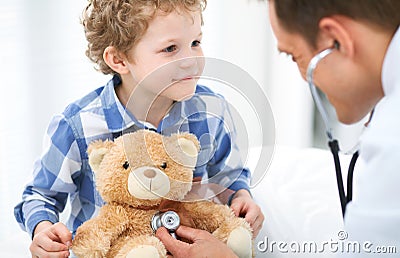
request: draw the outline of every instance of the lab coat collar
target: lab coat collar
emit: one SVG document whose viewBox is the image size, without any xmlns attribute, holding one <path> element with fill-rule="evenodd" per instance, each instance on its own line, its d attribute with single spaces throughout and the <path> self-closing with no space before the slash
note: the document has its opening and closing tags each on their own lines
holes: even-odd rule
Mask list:
<svg viewBox="0 0 400 258">
<path fill-rule="evenodd" d="M 400 60 L 400 26 L 396 32 L 389 46 L 383 63 L 382 72 L 382 83 L 385 96 L 392 95 L 395 91 L 400 92 L 400 78 L 399 74 Z"/>
</svg>

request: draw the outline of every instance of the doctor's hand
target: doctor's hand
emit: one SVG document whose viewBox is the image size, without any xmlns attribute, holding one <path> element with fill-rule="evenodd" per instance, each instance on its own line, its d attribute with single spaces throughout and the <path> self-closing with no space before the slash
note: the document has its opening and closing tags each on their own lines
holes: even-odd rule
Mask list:
<svg viewBox="0 0 400 258">
<path fill-rule="evenodd" d="M 48 221 L 41 221 L 36 227 L 34 232 L 34 236 L 32 242 L 30 246 L 30 251 L 32 255 L 32 258 L 48 257 L 55 258 L 61 258 L 70 257 L 69 248 L 72 242 L 72 234 L 64 224 L 60 223 L 53 224 Z"/>
<path fill-rule="evenodd" d="M 250 194 L 247 190 L 241 189 L 235 193 L 230 206 L 234 213 L 238 217 L 243 217 L 250 225 L 253 230 L 253 240 L 257 236 L 262 227 L 264 219 L 264 216 L 260 208 L 254 201 Z"/>
<path fill-rule="evenodd" d="M 175 232 L 178 236 L 186 239 L 190 241 L 190 243 L 183 242 L 172 237 L 164 227 L 161 227 L 157 230 L 156 235 L 163 243 L 167 250 L 172 254 L 174 258 L 185 258 L 189 257 L 194 258 L 217 257 L 234 258 L 238 258 L 229 247 L 224 243 L 217 239 L 208 232 L 203 230 L 194 229 L 189 227 L 184 226 L 180 226 Z"/>
</svg>

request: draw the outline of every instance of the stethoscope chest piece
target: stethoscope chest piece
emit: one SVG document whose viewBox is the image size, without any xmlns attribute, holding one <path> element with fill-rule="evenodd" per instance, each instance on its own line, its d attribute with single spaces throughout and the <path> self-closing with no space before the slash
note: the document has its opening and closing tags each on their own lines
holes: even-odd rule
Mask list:
<svg viewBox="0 0 400 258">
<path fill-rule="evenodd" d="M 169 211 L 165 212 L 159 212 L 153 215 L 153 216 L 151 220 L 151 227 L 154 232 L 156 232 L 158 228 L 163 227 L 165 227 L 174 238 L 178 238 L 177 237 L 175 233 L 176 229 L 179 227 L 180 223 L 180 218 L 178 214 L 176 212 L 172 211 Z"/>
</svg>

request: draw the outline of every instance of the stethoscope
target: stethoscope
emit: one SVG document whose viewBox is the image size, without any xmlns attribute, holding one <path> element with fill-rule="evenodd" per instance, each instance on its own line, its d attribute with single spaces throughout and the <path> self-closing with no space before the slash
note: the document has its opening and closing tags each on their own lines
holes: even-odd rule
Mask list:
<svg viewBox="0 0 400 258">
<path fill-rule="evenodd" d="M 344 218 L 346 209 L 346 205 L 352 200 L 353 175 L 355 164 L 359 155 L 358 150 L 354 153 L 350 162 L 348 170 L 347 183 L 347 197 L 344 190 L 344 188 L 341 167 L 339 155 L 339 145 L 338 140 L 334 139 L 333 135 L 332 130 L 329 123 L 328 114 L 323 105 L 321 99 L 314 83 L 313 76 L 314 71 L 318 63 L 324 58 L 335 50 L 339 48 L 339 44 L 335 43 L 335 47 L 324 50 L 319 53 L 312 58 L 308 66 L 307 71 L 306 78 L 314 101 L 319 112 L 320 113 L 324 123 L 326 132 L 328 139 L 328 144 L 333 156 L 334 160 L 335 168 L 338 190 L 341 206 L 342 214 Z"/>
</svg>

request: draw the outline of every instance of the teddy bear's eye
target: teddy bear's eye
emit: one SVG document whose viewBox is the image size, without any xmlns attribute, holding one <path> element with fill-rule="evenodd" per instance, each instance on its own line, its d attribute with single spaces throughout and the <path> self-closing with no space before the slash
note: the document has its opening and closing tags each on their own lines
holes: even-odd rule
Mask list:
<svg viewBox="0 0 400 258">
<path fill-rule="evenodd" d="M 127 161 L 125 161 L 124 165 L 123 163 L 123 168 L 126 169 L 130 168 L 129 167 L 129 162 Z"/>
<path fill-rule="evenodd" d="M 160 167 L 163 169 L 166 169 L 167 167 L 167 163 L 165 162 L 163 162 Z"/>
</svg>

